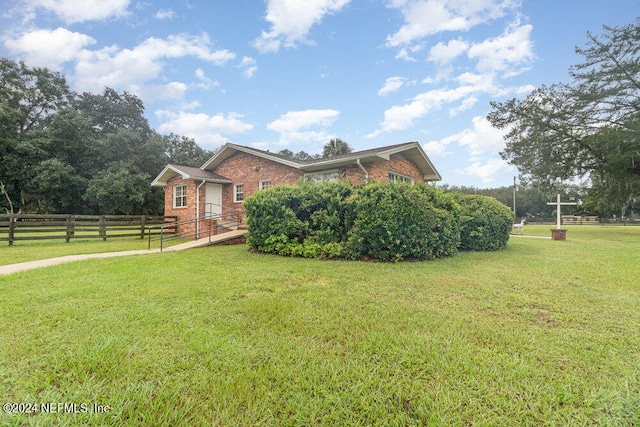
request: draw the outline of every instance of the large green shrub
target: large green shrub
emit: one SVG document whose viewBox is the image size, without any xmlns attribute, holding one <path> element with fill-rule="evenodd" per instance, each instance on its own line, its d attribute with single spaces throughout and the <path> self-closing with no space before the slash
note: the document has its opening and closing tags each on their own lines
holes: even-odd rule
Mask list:
<svg viewBox="0 0 640 427">
<path fill-rule="evenodd" d="M 469 195 L 457 194 L 456 200 L 460 206 L 459 222 L 460 226 L 460 249 L 466 250 L 491 251 L 505 248 L 511 232 L 514 219 L 514 215 L 508 207 L 491 197 L 479 195 Z"/>
<path fill-rule="evenodd" d="M 307 224 L 296 216 L 303 199 L 303 189 L 298 186 L 286 186 L 282 185 L 265 191 L 258 191 L 244 202 L 244 206 L 247 216 L 247 224 L 250 232 L 247 238 L 247 244 L 262 252 L 290 255 L 294 247 L 301 244 L 306 237 Z"/>
<path fill-rule="evenodd" d="M 247 217 L 247 223 L 250 232 L 247 239 L 248 244 L 259 251 L 284 255 L 328 258 L 343 257 L 343 244 L 350 226 L 350 212 L 346 202 L 353 188 L 349 183 L 342 182 L 338 183 L 324 183 L 320 185 L 278 186 L 268 190 L 257 192 L 243 203 Z"/>
<path fill-rule="evenodd" d="M 354 220 L 346 245 L 347 255 L 351 258 L 369 257 L 386 261 L 397 261 L 407 258 L 422 260 L 445 257 L 455 254 L 459 236 L 455 214 L 455 204 L 443 193 L 425 184 L 414 186 L 406 184 L 391 184 L 375 183 L 361 187 L 357 193 L 351 197 L 350 202 L 353 206 Z M 447 210 L 444 206 L 449 206 L 453 210 Z"/>
<path fill-rule="evenodd" d="M 454 255 L 459 241 L 457 216 L 458 207 L 451 197 L 429 185 L 387 184 L 377 183 L 355 187 L 347 182 L 316 185 L 283 186 L 256 193 L 244 203 L 249 231 L 248 243 L 256 250 L 284 255 L 329 258 L 340 257 L 354 259 L 367 258 L 394 261 L 410 258 L 424 260 Z"/>
</svg>

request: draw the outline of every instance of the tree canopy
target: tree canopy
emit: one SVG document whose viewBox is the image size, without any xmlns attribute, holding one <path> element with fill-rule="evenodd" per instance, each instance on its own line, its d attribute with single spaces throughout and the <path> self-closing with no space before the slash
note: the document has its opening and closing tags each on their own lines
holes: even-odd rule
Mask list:
<svg viewBox="0 0 640 427">
<path fill-rule="evenodd" d="M 352 148 L 347 143 L 338 138 L 334 138 L 324 145 L 322 154 L 310 154 L 304 151 L 300 151 L 296 153 L 288 149 L 284 149 L 278 152 L 279 155 L 290 158 L 300 160 L 310 160 L 330 157 L 341 154 L 352 153 Z"/>
<path fill-rule="evenodd" d="M 605 210 L 615 206 L 623 211 L 640 197 L 640 19 L 623 27 L 604 27 L 604 33 L 598 37 L 588 32 L 586 48 L 576 48 L 577 53 L 584 57 L 585 61 L 570 68 L 571 82 L 539 87 L 524 99 L 512 99 L 505 102 L 492 102 L 488 119 L 494 127 L 505 130 L 506 148 L 501 154 L 504 159 L 517 166 L 523 177 L 537 183 L 541 188 L 554 189 L 561 183 L 585 177 L 591 179 L 591 190 L 588 195 L 593 205 Z"/>
<path fill-rule="evenodd" d="M 44 68 L 34 68 L 2 58 L 0 65 L 0 181 L 4 187 L 4 197 L 0 198 L 0 209 L 36 213 L 115 214 L 161 214 L 163 210 L 163 195 L 161 190 L 150 187 L 150 180 L 168 163 L 176 163 L 188 166 L 199 166 L 214 154 L 199 147 L 193 139 L 177 135 L 160 135 L 153 130 L 144 116 L 144 103 L 133 94 L 105 88 L 102 94 L 83 93 L 75 94 L 69 90 L 64 76 Z"/>
<path fill-rule="evenodd" d="M 351 153 L 352 149 L 349 144 L 342 140 L 338 138 L 333 138 L 324 146 L 323 150 L 322 157 L 325 158 L 337 155 Z"/>
</svg>

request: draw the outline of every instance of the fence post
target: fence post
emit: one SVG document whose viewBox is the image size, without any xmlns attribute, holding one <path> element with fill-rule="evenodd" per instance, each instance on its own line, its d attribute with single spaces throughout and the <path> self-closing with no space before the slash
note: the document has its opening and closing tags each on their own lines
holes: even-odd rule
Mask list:
<svg viewBox="0 0 640 427">
<path fill-rule="evenodd" d="M 12 246 L 13 244 L 14 239 L 15 223 L 16 220 L 14 215 L 12 211 L 9 215 L 9 232 L 8 236 L 9 242 L 9 246 Z"/>
<path fill-rule="evenodd" d="M 103 216 L 100 216 L 99 225 L 99 236 L 102 237 L 103 241 L 106 241 L 107 236 L 106 235 L 106 220 L 105 215 L 101 215 Z"/>
<path fill-rule="evenodd" d="M 69 243 L 71 238 L 74 236 L 74 229 L 75 223 L 73 215 L 69 215 L 67 216 L 67 220 L 66 239 L 66 243 Z"/>
<path fill-rule="evenodd" d="M 140 232 L 141 230 L 141 239 L 144 239 L 145 235 L 145 222 L 146 216 L 142 215 L 144 216 L 141 216 L 141 227 Z"/>
</svg>

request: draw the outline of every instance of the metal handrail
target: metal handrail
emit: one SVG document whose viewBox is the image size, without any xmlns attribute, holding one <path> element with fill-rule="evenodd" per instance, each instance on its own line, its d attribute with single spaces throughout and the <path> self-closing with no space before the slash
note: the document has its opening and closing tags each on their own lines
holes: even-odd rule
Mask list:
<svg viewBox="0 0 640 427">
<path fill-rule="evenodd" d="M 148 242 L 148 249 L 150 249 L 152 241 L 160 240 L 160 250 L 162 253 L 164 241 L 168 241 L 180 238 L 202 238 L 203 232 L 199 224 L 201 221 L 214 220 L 230 220 L 235 222 L 236 229 L 241 223 L 242 213 L 240 209 L 210 203 L 210 205 L 220 206 L 223 213 L 219 214 L 218 213 L 192 219 L 172 222 L 154 226 L 147 227 L 149 237 Z M 210 222 L 205 230 L 208 235 L 209 241 L 211 241 L 211 236 L 218 234 L 220 230 L 229 228 L 228 225 L 222 225 L 217 223 L 213 227 Z M 196 223 L 197 225 L 193 231 L 185 232 L 179 232 L 180 226 Z M 151 238 L 151 229 L 160 229 L 160 237 Z M 169 235 L 165 233 L 165 229 L 174 229 L 177 231 Z"/>
</svg>

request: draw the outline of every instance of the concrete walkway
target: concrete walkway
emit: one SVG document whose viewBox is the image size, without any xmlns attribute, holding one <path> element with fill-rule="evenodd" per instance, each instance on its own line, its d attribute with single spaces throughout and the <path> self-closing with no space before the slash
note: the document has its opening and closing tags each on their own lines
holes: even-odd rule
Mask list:
<svg viewBox="0 0 640 427">
<path fill-rule="evenodd" d="M 150 250 L 140 250 L 100 253 L 72 255 L 47 259 L 0 266 L 0 276 L 33 269 L 52 266 L 82 260 L 100 258 L 106 258 L 146 254 L 159 253 L 161 249 L 152 249 Z M 240 237 L 246 233 L 247 229 L 242 229 L 233 231 L 205 238 L 176 245 L 165 248 L 164 251 L 175 251 L 211 245 Z"/>
<path fill-rule="evenodd" d="M 510 237 L 526 238 L 545 239 L 551 239 L 551 237 L 539 236 L 532 236 L 515 234 L 511 234 Z"/>
</svg>

